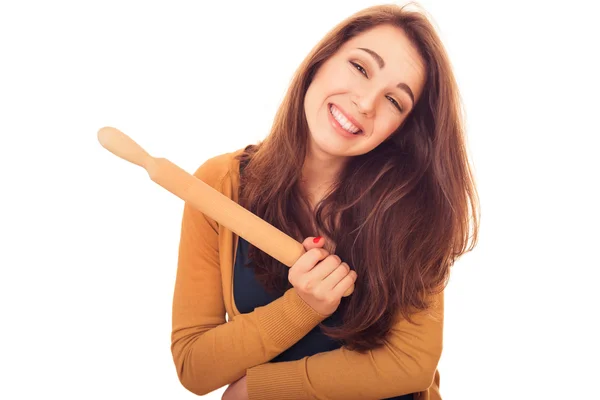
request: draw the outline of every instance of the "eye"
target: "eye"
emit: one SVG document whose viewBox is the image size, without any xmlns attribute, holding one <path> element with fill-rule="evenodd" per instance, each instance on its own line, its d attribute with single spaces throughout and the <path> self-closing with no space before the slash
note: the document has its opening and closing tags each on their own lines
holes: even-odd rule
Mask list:
<svg viewBox="0 0 600 400">
<path fill-rule="evenodd" d="M 360 72 L 366 77 L 368 78 L 368 76 L 365 69 L 359 64 L 355 62 L 350 61 L 350 62 L 354 67 L 356 69 Z M 387 97 L 398 110 L 402 113 L 403 111 L 402 107 L 391 97 L 387 96 Z"/>
<path fill-rule="evenodd" d="M 401 106 L 391 97 L 387 97 L 402 114 L 403 110 Z"/>
<path fill-rule="evenodd" d="M 351 61 L 350 63 L 366 77 L 368 77 L 368 76 L 365 69 L 360 65 L 357 63 Z"/>
</svg>

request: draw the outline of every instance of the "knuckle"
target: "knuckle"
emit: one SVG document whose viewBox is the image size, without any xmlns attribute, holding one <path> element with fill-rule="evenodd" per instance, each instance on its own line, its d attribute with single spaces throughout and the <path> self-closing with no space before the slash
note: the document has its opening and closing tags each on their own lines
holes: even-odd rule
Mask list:
<svg viewBox="0 0 600 400">
<path fill-rule="evenodd" d="M 321 248 L 314 248 L 309 251 L 312 252 L 312 256 L 316 258 L 321 259 L 325 258 L 328 254 L 329 253 L 325 250 Z"/>
<path fill-rule="evenodd" d="M 301 290 L 308 293 L 312 291 L 313 287 L 313 286 L 312 282 L 308 280 L 304 280 L 299 286 L 300 286 Z"/>
<path fill-rule="evenodd" d="M 342 263 L 338 265 L 335 271 L 339 274 L 341 275 L 342 273 L 344 276 L 348 273 L 346 265 L 343 263 Z M 342 276 L 340 279 L 343 278 Z"/>
<path fill-rule="evenodd" d="M 327 295 L 320 290 L 316 291 L 315 292 L 313 295 L 318 301 L 325 302 L 327 301 Z"/>
<path fill-rule="evenodd" d="M 336 264 L 340 264 L 341 262 L 341 261 L 340 257 L 334 254 L 335 255 L 330 255 L 328 256 L 328 260 L 331 262 L 336 262 Z"/>
</svg>

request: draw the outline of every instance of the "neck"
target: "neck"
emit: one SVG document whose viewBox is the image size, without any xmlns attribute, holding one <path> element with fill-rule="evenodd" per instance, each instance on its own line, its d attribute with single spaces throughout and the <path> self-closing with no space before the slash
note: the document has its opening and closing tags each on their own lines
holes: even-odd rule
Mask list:
<svg viewBox="0 0 600 400">
<path fill-rule="evenodd" d="M 348 159 L 344 157 L 333 156 L 320 151 L 316 151 L 309 149 L 303 165 L 301 183 L 301 188 L 303 192 L 307 197 L 310 203 L 313 208 L 324 196 L 331 186 L 336 180 L 341 171 Z"/>
</svg>

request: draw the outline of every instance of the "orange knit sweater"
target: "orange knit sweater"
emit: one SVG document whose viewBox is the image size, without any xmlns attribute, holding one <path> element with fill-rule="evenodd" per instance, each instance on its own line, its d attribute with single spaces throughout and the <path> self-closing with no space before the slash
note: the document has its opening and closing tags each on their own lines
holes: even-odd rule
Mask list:
<svg viewBox="0 0 600 400">
<path fill-rule="evenodd" d="M 233 296 L 233 272 L 237 243 L 237 235 L 185 203 L 184 207 L 172 312 L 172 340 L 171 349 L 179 380 L 186 389 L 198 395 L 204 395 L 233 382 L 247 374 L 249 400 L 381 399 L 408 393 L 416 393 L 415 398 L 422 400 L 440 400 L 438 364 L 442 349 L 443 319 L 443 295 L 440 295 L 431 309 L 415 316 L 416 326 L 398 318 L 384 345 L 362 354 L 343 347 L 294 361 L 273 363 L 269 361 L 292 346 L 326 318 L 315 311 L 298 296 L 294 288 L 290 289 L 282 296 L 263 307 L 258 307 L 252 312 L 243 315 L 237 310 Z M 234 201 L 238 203 L 239 163 L 233 158 L 243 150 L 213 157 L 198 168 L 194 175 Z"/>
</svg>

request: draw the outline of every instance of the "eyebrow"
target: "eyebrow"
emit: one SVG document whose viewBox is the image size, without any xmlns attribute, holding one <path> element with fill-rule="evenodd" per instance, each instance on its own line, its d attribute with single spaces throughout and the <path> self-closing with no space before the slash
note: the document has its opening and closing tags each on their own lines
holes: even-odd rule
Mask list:
<svg viewBox="0 0 600 400">
<path fill-rule="evenodd" d="M 385 63 L 382 57 L 374 51 L 370 49 L 366 48 L 357 48 L 360 50 L 364 51 L 372 56 L 377 63 L 380 69 L 384 69 Z M 405 83 L 401 82 L 396 86 L 406 92 L 409 96 L 410 97 L 413 104 L 414 106 L 414 95 L 410 87 Z"/>
</svg>

